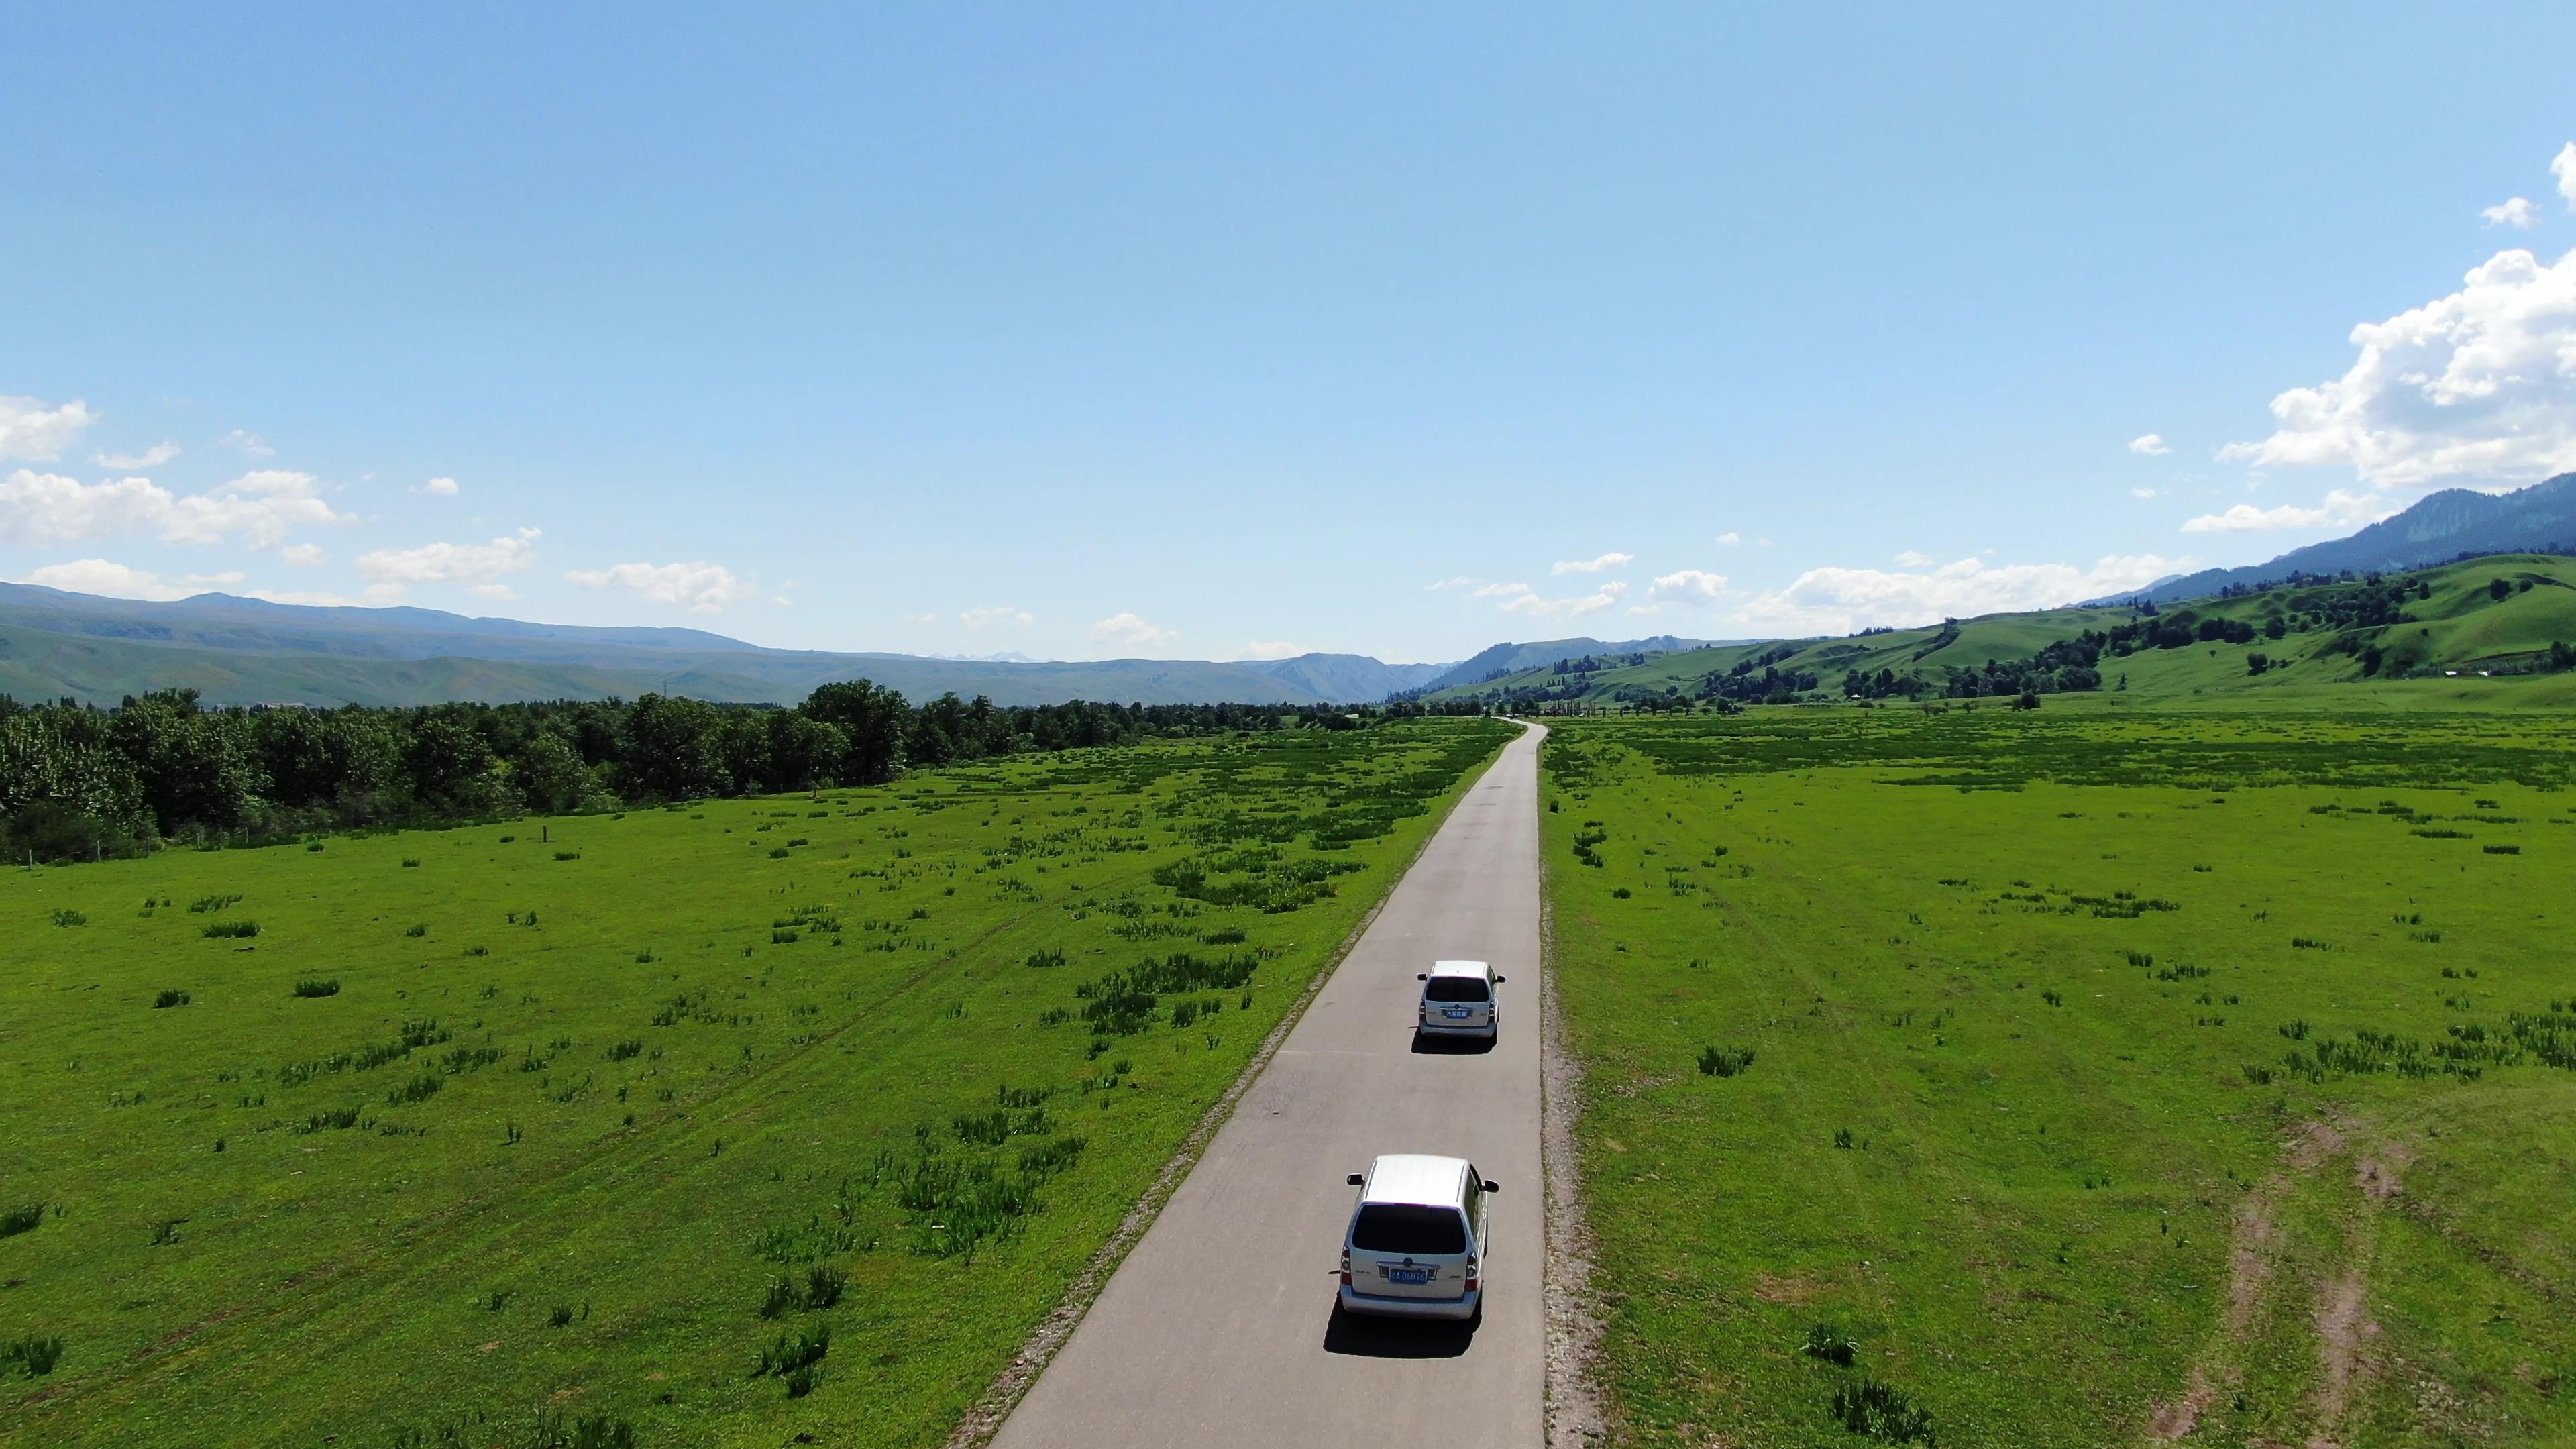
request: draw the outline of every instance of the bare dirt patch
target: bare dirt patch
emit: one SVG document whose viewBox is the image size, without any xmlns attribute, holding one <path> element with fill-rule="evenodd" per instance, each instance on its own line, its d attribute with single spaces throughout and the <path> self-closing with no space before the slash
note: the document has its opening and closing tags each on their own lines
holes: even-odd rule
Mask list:
<svg viewBox="0 0 2576 1449">
<path fill-rule="evenodd" d="M 2192 1435 L 2211 1406 L 2242 1380 L 2234 1360 L 2249 1338 L 2275 1277 L 2280 1251 L 2279 1214 L 2292 1191 L 2339 1159 L 2350 1156 L 2353 1187 L 2359 1199 L 2352 1207 L 2341 1264 L 2319 1282 L 2311 1322 L 2317 1337 L 2321 1379 L 2311 1408 L 2307 1449 L 2339 1449 L 2334 1433 L 2356 1392 L 2377 1374 L 2369 1346 L 2380 1330 L 2367 1311 L 2367 1278 L 2375 1236 L 2375 1211 L 2400 1195 L 2407 1154 L 2393 1143 L 2362 1143 L 2364 1129 L 2348 1117 L 2308 1122 L 2285 1141 L 2276 1170 L 2246 1195 L 2235 1216 L 2229 1253 L 2230 1273 L 2226 1306 L 2218 1332 L 2189 1372 L 2178 1396 L 2152 1405 L 2147 1431 L 2150 1440 L 2170 1442 Z"/>
</svg>

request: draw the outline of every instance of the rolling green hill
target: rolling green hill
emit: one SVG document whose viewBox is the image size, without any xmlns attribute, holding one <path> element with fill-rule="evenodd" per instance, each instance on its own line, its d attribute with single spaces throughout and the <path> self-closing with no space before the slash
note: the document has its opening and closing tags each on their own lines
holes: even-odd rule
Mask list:
<svg viewBox="0 0 2576 1449">
<path fill-rule="evenodd" d="M 1534 706 L 1553 700 L 1597 705 L 1706 698 L 1732 678 L 1741 690 L 1771 672 L 1797 682 L 1787 693 L 1806 699 L 1843 699 L 1852 676 L 1919 681 L 1921 697 L 1941 698 L 1960 674 L 2032 659 L 2052 645 L 2073 645 L 2089 634 L 2105 642 L 2096 652 L 2101 694 L 2290 701 L 2323 685 L 2362 688 L 2399 700 L 2498 696 L 2529 703 L 2576 704 L 2576 674 L 2550 672 L 2552 644 L 2576 645 L 2576 559 L 2545 555 L 2498 555 L 2394 576 L 2386 586 L 2355 580 L 2196 600 L 2151 614 L 2131 608 L 2079 608 L 1987 616 L 1948 624 L 1846 637 L 1731 645 L 1650 656 L 1641 663 L 1596 656 L 1594 670 L 1575 660 L 1524 669 L 1497 679 L 1438 691 L 1434 698 L 1482 698 Z M 2109 644 L 2119 630 L 2184 625 L 2191 637 L 2169 647 Z M 2370 589 L 2411 585 L 2385 622 L 2362 607 Z M 2200 638 L 2201 624 L 2234 624 L 2233 637 Z M 2256 673 L 2248 658 L 2258 654 L 2268 666 Z"/>
</svg>

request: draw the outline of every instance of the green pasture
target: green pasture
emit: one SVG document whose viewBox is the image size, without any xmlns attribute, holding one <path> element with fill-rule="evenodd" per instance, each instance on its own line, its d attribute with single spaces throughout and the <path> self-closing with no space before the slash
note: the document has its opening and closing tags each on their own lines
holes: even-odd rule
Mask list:
<svg viewBox="0 0 2576 1449">
<path fill-rule="evenodd" d="M 1075 752 L 935 773 L 872 789 L 158 856 L 0 876 L 0 1440 L 30 1444 L 934 1445 L 1000 1369 L 1514 726 L 1468 719 Z"/>
<path fill-rule="evenodd" d="M 2576 761 L 2562 719 L 2529 714 L 2351 713 L 2082 710 L 1756 709 L 1738 717 L 1555 721 L 1542 760 L 1555 974 L 1586 1083 L 1578 1145 L 1608 1322 L 1601 1362 L 1621 1444 L 1939 1444 L 2103 1446 L 2180 1433 L 2215 1444 L 2570 1443 L 2576 1418 L 2576 973 L 2565 942 L 2576 910 Z"/>
</svg>

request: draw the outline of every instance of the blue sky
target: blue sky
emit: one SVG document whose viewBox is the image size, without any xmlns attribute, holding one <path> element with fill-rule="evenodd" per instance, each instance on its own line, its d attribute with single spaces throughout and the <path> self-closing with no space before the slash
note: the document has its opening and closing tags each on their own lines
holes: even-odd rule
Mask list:
<svg viewBox="0 0 2576 1449">
<path fill-rule="evenodd" d="M 159 597 L 212 589 L 596 623 L 685 623 L 785 646 L 1065 657 L 1230 657 L 1314 648 L 1446 661 L 1505 637 L 1791 634 L 2065 601 L 2192 564 L 2247 563 L 2351 528 L 2441 486 L 2508 487 L 2576 465 L 2576 110 L 2566 79 L 2576 7 L 2480 8 L 1871 8 L 1111 7 L 645 9 L 49 6 L 14 19 L 3 75 L 11 215 L 0 248 L 0 578 Z"/>
</svg>

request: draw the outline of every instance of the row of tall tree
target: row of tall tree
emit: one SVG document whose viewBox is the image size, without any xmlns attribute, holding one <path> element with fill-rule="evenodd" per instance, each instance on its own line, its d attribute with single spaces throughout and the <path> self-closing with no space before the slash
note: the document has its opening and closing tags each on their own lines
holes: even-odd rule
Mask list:
<svg viewBox="0 0 2576 1449">
<path fill-rule="evenodd" d="M 0 695 L 0 845 L 13 860 L 132 854 L 165 841 L 280 838 L 309 831 L 618 808 L 624 805 L 886 782 L 907 768 L 1028 752 L 1123 744 L 1147 737 L 1308 726 L 1353 727 L 1421 707 L 1352 711 L 1272 705 L 1126 705 L 1084 702 L 1013 708 L 949 694 L 916 707 L 898 693 L 861 680 L 824 684 L 795 708 L 720 704 L 652 693 L 630 701 L 456 704 L 419 708 L 205 708 L 194 690 L 157 691 L 104 710 L 67 701 L 29 706 Z"/>
</svg>

